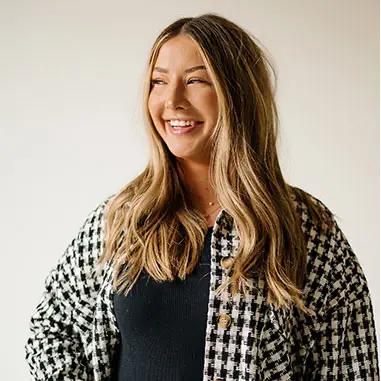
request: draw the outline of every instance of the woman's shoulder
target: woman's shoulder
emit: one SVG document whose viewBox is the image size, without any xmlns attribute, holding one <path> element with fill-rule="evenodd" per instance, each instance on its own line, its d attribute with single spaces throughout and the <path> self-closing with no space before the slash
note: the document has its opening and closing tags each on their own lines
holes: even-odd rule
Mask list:
<svg viewBox="0 0 381 381">
<path fill-rule="evenodd" d="M 327 310 L 345 307 L 359 298 L 370 295 L 366 278 L 358 259 L 345 235 L 337 223 L 336 216 L 320 199 L 296 187 L 293 198 L 301 223 L 301 227 L 305 237 L 307 249 L 307 278 L 304 291 L 309 305 L 314 307 L 315 311 L 327 312 Z"/>
<path fill-rule="evenodd" d="M 303 230 L 308 229 L 313 223 L 315 228 L 326 228 L 330 229 L 334 228 L 335 215 L 320 199 L 304 190 L 300 188 L 294 187 L 290 187 L 290 193 L 296 209 L 298 215 L 301 220 Z"/>
<path fill-rule="evenodd" d="M 90 210 L 84 220 L 84 222 L 80 229 L 81 232 L 87 232 L 90 234 L 96 234 L 100 232 L 98 229 L 94 231 L 93 228 L 97 226 L 101 228 L 104 223 L 105 214 L 106 212 L 107 206 L 111 200 L 115 196 L 113 195 L 103 200 Z"/>
<path fill-rule="evenodd" d="M 100 255 L 104 246 L 104 239 L 105 219 L 106 209 L 108 204 L 114 195 L 111 195 L 94 206 L 87 214 L 72 240 L 71 240 L 64 253 L 58 261 L 57 268 L 59 272 L 67 272 L 69 277 L 73 277 L 77 274 L 81 275 L 81 278 L 93 278 Z"/>
<path fill-rule="evenodd" d="M 105 219 L 107 211 L 107 206 L 111 200 L 115 196 L 113 195 L 103 200 L 90 210 L 84 219 L 83 223 L 81 225 L 75 238 L 73 239 L 72 244 L 77 246 L 86 245 L 90 242 L 94 242 L 93 243 L 102 241 L 104 233 Z"/>
</svg>

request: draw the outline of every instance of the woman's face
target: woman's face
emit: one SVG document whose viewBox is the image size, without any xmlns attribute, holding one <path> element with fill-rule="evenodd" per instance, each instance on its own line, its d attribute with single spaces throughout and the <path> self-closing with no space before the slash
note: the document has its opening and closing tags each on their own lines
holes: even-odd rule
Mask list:
<svg viewBox="0 0 381 381">
<path fill-rule="evenodd" d="M 188 36 L 176 36 L 164 44 L 159 51 L 152 74 L 152 89 L 149 96 L 149 111 L 156 129 L 174 156 L 184 159 L 207 163 L 209 159 L 210 148 L 206 144 L 216 124 L 218 115 L 217 95 L 202 58 L 195 43 Z"/>
</svg>

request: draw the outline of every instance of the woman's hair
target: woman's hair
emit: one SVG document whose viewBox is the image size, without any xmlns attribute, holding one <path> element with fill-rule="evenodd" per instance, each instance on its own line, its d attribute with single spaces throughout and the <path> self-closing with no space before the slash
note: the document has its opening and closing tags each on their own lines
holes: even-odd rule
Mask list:
<svg viewBox="0 0 381 381">
<path fill-rule="evenodd" d="M 150 159 L 144 171 L 115 195 L 107 204 L 105 226 L 105 247 L 100 262 L 112 262 L 114 269 L 113 288 L 127 295 L 144 269 L 155 281 L 172 281 L 176 278 L 185 279 L 195 268 L 203 248 L 207 225 L 200 211 L 193 208 L 186 196 L 187 191 L 182 180 L 184 176 L 176 160 L 154 127 L 148 108 L 148 100 L 151 88 L 151 75 L 159 50 L 165 42 L 179 35 L 186 35 L 196 43 L 211 75 L 218 99 L 218 120 L 210 139 L 211 149 L 209 179 L 219 202 L 237 229 L 240 243 L 226 281 L 218 288 L 217 292 L 241 293 L 245 294 L 252 283 L 250 279 L 256 274 L 263 274 L 267 287 L 267 301 L 277 307 L 290 307 L 293 303 L 309 314 L 314 312 L 305 306 L 302 293 L 306 275 L 307 247 L 293 199 L 300 196 L 322 224 L 321 212 L 303 191 L 286 184 L 279 165 L 276 146 L 278 127 L 278 118 L 274 95 L 275 72 L 257 41 L 240 27 L 224 18 L 214 14 L 206 14 L 198 17 L 179 19 L 167 27 L 157 38 L 150 53 L 144 95 L 145 119 L 150 146 Z"/>
</svg>

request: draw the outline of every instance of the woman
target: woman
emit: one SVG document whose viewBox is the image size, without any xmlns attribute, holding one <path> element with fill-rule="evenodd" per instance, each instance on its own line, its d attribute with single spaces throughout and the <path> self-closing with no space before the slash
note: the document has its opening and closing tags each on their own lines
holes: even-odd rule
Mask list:
<svg viewBox="0 0 381 381">
<path fill-rule="evenodd" d="M 181 19 L 168 26 L 158 37 L 151 51 L 147 73 L 145 104 L 151 156 L 146 169 L 134 180 L 91 212 L 79 232 L 47 279 L 45 293 L 32 319 L 32 333 L 26 346 L 27 357 L 34 379 L 39 380 L 324 380 L 378 380 L 378 363 L 372 306 L 366 279 L 355 255 L 329 209 L 319 200 L 299 189 L 286 184 L 280 169 L 276 149 L 278 122 L 271 81 L 273 72 L 263 52 L 253 38 L 238 26 L 219 16 L 208 14 L 198 17 Z"/>
</svg>

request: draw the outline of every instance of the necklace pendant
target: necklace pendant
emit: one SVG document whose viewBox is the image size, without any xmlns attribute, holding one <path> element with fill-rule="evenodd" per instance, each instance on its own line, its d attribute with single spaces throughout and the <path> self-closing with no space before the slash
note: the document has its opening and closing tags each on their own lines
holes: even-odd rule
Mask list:
<svg viewBox="0 0 381 381">
<path fill-rule="evenodd" d="M 211 206 L 213 205 L 213 202 L 211 202 L 207 203 Z"/>
</svg>

